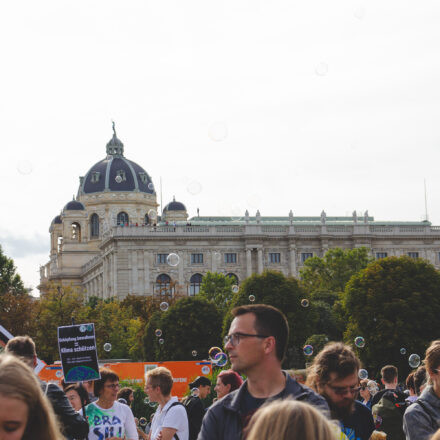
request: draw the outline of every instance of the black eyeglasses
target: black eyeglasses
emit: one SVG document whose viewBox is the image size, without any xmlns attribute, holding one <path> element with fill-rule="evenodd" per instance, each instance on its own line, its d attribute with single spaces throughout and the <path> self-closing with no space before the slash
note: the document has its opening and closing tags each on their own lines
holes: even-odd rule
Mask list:
<svg viewBox="0 0 440 440">
<path fill-rule="evenodd" d="M 329 384 L 327 384 L 333 391 L 336 394 L 342 396 L 348 393 L 353 395 L 359 392 L 361 388 L 362 387 L 336 387 Z"/>
<path fill-rule="evenodd" d="M 239 344 L 241 338 L 250 337 L 254 337 L 263 339 L 268 337 L 270 337 L 266 335 L 254 334 L 249 334 L 237 332 L 232 334 L 224 336 L 224 344 L 225 346 L 228 342 L 229 343 L 233 346 L 235 346 Z"/>
</svg>

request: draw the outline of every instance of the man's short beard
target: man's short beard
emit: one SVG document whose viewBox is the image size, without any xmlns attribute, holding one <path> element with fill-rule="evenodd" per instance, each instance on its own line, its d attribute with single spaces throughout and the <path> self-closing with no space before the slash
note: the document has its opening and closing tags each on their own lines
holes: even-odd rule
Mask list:
<svg viewBox="0 0 440 440">
<path fill-rule="evenodd" d="M 346 406 L 338 406 L 334 404 L 329 396 L 324 393 L 322 394 L 325 399 L 326 399 L 330 409 L 332 419 L 343 420 L 349 417 L 354 411 L 354 403 L 355 399 L 353 398 L 350 404 Z"/>
</svg>

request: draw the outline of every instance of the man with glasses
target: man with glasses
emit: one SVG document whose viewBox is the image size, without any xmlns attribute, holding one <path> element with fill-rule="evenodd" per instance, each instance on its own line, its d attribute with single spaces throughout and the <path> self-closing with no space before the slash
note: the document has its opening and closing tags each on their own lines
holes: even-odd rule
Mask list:
<svg viewBox="0 0 440 440">
<path fill-rule="evenodd" d="M 351 440 L 368 440 L 374 430 L 375 426 L 371 412 L 368 408 L 355 399 L 360 389 L 358 374 L 360 367 L 360 362 L 351 348 L 343 343 L 329 343 L 322 351 L 318 353 L 311 366 L 308 373 L 307 384 L 326 398 L 329 405 L 332 418 L 339 420 L 342 432 Z"/>
<path fill-rule="evenodd" d="M 236 307 L 232 311 L 233 319 L 228 334 L 225 338 L 225 349 L 228 353 L 232 369 L 247 376 L 247 379 L 239 389 L 228 394 L 210 407 L 204 418 L 198 440 L 238 440 L 242 438 L 242 432 L 257 409 L 267 401 L 289 398 L 297 399 L 315 406 L 327 413 L 328 405 L 323 398 L 308 388 L 300 384 L 281 369 L 281 365 L 284 358 L 288 340 L 289 330 L 286 318 L 282 312 L 272 306 L 261 304 Z"/>
</svg>

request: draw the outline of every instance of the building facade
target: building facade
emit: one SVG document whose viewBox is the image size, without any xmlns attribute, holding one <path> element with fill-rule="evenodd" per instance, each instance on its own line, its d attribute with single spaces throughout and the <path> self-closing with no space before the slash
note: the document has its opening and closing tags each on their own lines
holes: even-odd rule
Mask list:
<svg viewBox="0 0 440 440">
<path fill-rule="evenodd" d="M 241 219 L 226 217 L 189 217 L 184 204 L 174 200 L 164 207 L 159 218 L 156 194 L 152 179 L 144 169 L 124 156 L 124 145 L 117 137 L 114 127 L 114 134 L 107 146 L 105 159 L 93 165 L 84 177 L 80 177 L 80 184 L 76 198 L 66 204 L 61 213 L 53 219 L 49 230 L 51 239 L 49 262 L 40 268 L 40 289 L 43 293 L 50 281 L 83 287 L 86 296 L 125 298 L 128 294 L 143 295 L 158 295 L 169 293 L 193 295 L 198 292 L 203 275 L 209 271 L 220 272 L 235 278 L 238 284 L 253 273 L 260 273 L 266 269 L 278 270 L 287 275 L 297 276 L 306 259 L 312 256 L 323 256 L 329 248 L 348 248 L 367 247 L 375 258 L 406 255 L 415 258 L 424 258 L 440 269 L 440 226 L 434 226 L 429 222 L 377 222 L 367 212 L 359 218 L 355 212 L 351 217 L 327 217 L 324 211 L 318 217 L 295 217 L 291 211 L 287 217 L 264 217 L 257 211 L 253 217 L 246 211 Z"/>
</svg>

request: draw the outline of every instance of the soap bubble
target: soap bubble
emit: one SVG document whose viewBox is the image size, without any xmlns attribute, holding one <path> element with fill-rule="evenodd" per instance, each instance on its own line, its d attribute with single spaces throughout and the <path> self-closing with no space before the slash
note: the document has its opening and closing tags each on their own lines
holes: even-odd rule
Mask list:
<svg viewBox="0 0 440 440">
<path fill-rule="evenodd" d="M 121 183 L 122 181 L 122 177 L 119 175 L 118 174 L 115 178 L 115 180 L 117 183 Z"/>
<path fill-rule="evenodd" d="M 313 346 L 311 345 L 306 345 L 303 347 L 303 351 L 306 356 L 311 356 L 313 353 Z"/>
<path fill-rule="evenodd" d="M 248 298 L 250 302 L 254 302 L 256 298 L 255 297 L 255 296 L 251 294 Z"/>
<path fill-rule="evenodd" d="M 213 360 L 212 361 L 216 366 L 221 367 L 225 366 L 228 360 L 227 354 L 223 352 L 219 352 L 221 353 L 216 354 Z"/>
<path fill-rule="evenodd" d="M 166 302 L 161 302 L 160 305 L 160 310 L 165 312 L 166 311 L 168 310 L 169 306 L 170 305 Z"/>
<path fill-rule="evenodd" d="M 167 257 L 167 261 L 168 265 L 173 266 L 171 267 L 176 267 L 179 263 L 180 262 L 180 258 L 178 255 L 174 253 L 170 253 Z"/>
<path fill-rule="evenodd" d="M 148 189 L 152 191 L 154 191 L 154 185 L 151 181 L 148 185 Z"/>
<path fill-rule="evenodd" d="M 33 172 L 33 168 L 32 163 L 26 160 L 22 160 L 17 163 L 17 167 L 16 167 L 18 172 L 23 175 L 28 175 Z"/>
<path fill-rule="evenodd" d="M 156 329 L 155 332 L 155 336 L 157 337 L 161 337 L 162 335 L 162 330 L 160 329 Z"/>
<path fill-rule="evenodd" d="M 196 357 L 198 353 L 196 352 L 198 351 L 194 350 L 192 352 L 192 356 L 195 357 Z"/>
<path fill-rule="evenodd" d="M 199 182 L 195 181 L 191 181 L 187 186 L 187 190 L 191 195 L 195 195 L 199 194 L 202 190 L 202 186 Z"/>
<path fill-rule="evenodd" d="M 358 373 L 358 375 L 359 379 L 363 380 L 368 378 L 368 371 L 364 369 L 360 369 Z"/>
<path fill-rule="evenodd" d="M 361 336 L 357 336 L 354 341 L 356 346 L 356 347 L 361 348 L 365 347 L 365 339 Z"/>
<path fill-rule="evenodd" d="M 154 222 L 157 218 L 157 213 L 154 209 L 150 209 L 148 212 L 148 218 L 152 221 Z"/>
<path fill-rule="evenodd" d="M 151 408 L 155 408 L 157 405 L 157 403 L 155 402 L 150 401 L 149 404 L 149 405 Z"/>
<path fill-rule="evenodd" d="M 105 343 L 103 347 L 104 349 L 104 351 L 109 352 L 111 351 L 112 347 L 111 343 Z"/>
<path fill-rule="evenodd" d="M 228 129 L 226 123 L 222 122 L 213 122 L 209 128 L 208 132 L 209 136 L 214 142 L 218 142 L 222 141 L 227 137 L 228 133 Z"/>
<path fill-rule="evenodd" d="M 85 331 L 86 333 L 87 327 L 88 326 L 83 325 L 82 324 L 79 328 L 80 332 L 84 333 Z"/>
<path fill-rule="evenodd" d="M 237 285 L 233 285 L 232 288 L 232 292 L 234 293 L 238 293 L 239 291 L 239 286 Z"/>
<path fill-rule="evenodd" d="M 147 425 L 147 421 L 145 417 L 141 417 L 140 419 L 139 417 L 139 426 L 144 427 Z"/>
<path fill-rule="evenodd" d="M 163 345 L 165 341 L 163 340 L 165 339 L 160 338 L 162 339 L 159 339 L 158 343 L 159 341 L 159 344 Z"/>
<path fill-rule="evenodd" d="M 402 347 L 400 350 L 400 353 L 403 355 L 405 355 L 407 351 L 406 348 Z"/>
<path fill-rule="evenodd" d="M 148 405 L 150 402 L 149 397 L 148 396 L 144 398 L 144 404 Z"/>
<path fill-rule="evenodd" d="M 213 360 L 214 360 L 215 356 L 223 351 L 222 350 L 222 349 L 218 347 L 215 346 L 210 348 L 208 354 L 210 359 Z"/>
<path fill-rule="evenodd" d="M 415 368 L 419 367 L 419 366 L 421 362 L 420 356 L 417 354 L 411 354 L 409 357 L 408 361 L 411 368 Z"/>
<path fill-rule="evenodd" d="M 200 396 L 199 395 L 199 389 L 197 388 L 193 388 L 191 391 L 191 396 L 196 397 Z"/>
<path fill-rule="evenodd" d="M 319 63 L 315 68 L 315 73 L 319 76 L 325 76 L 328 72 L 328 66 L 327 64 L 322 62 L 323 63 Z"/>
<path fill-rule="evenodd" d="M 305 308 L 309 306 L 309 300 L 307 299 L 302 299 L 301 302 L 301 306 Z"/>
</svg>

